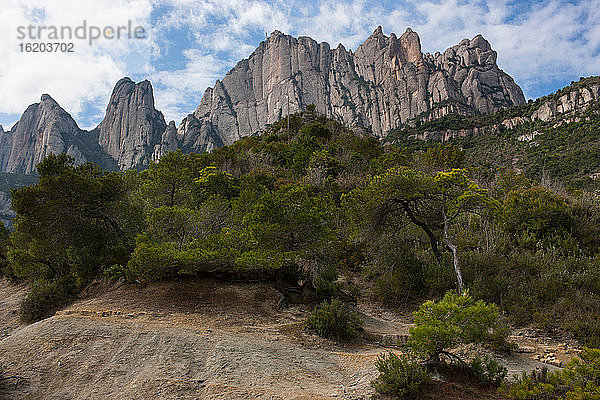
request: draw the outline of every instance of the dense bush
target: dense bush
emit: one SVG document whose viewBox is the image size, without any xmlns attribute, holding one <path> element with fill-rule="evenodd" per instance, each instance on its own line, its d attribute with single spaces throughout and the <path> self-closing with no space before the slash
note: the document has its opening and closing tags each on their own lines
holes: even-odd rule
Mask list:
<svg viewBox="0 0 600 400">
<path fill-rule="evenodd" d="M 592 114 L 584 121 L 551 127 L 539 121 L 490 137 L 458 139 L 453 145 L 422 142 L 408 146 L 384 146 L 374 137 L 362 137 L 315 112 L 309 111 L 292 115 L 272 125 L 265 132 L 203 154 L 168 153 L 144 171 L 108 172 L 89 164 L 77 166 L 66 156 L 49 156 L 39 167 L 39 183 L 14 191 L 15 230 L 9 239 L 0 231 L 0 263 L 4 262 L 3 275 L 49 286 L 67 276 L 74 279 L 75 290 L 96 277 L 147 281 L 199 275 L 276 280 L 281 291 L 288 286 L 315 299 L 345 298 L 345 289 L 358 296 L 368 294 L 390 307 L 402 307 L 425 298 L 439 297 L 455 287 L 462 269 L 464 284 L 473 298 L 497 304 L 516 324 L 533 323 L 547 329 L 566 329 L 589 346 L 600 346 L 600 255 L 600 201 L 594 193 L 562 186 L 543 175 L 541 165 L 561 172 L 563 178 L 597 171 L 594 153 L 580 151 L 589 143 L 595 149 L 600 118 Z M 452 117 L 429 124 L 435 126 L 491 121 L 489 116 Z M 514 136 L 540 129 L 550 133 L 535 138 L 540 147 L 521 146 Z M 525 173 L 497 169 L 498 165 L 512 165 L 514 152 L 519 150 Z M 517 110 L 504 110 L 492 118 L 505 118 L 530 106 Z M 456 332 L 443 320 L 441 332 L 453 336 Z M 472 338 L 447 339 L 445 346 Z M 500 328 L 495 336 L 501 344 L 503 336 Z M 581 144 L 566 148 L 567 140 Z M 569 161 L 562 157 L 563 150 L 571 155 Z"/>
<path fill-rule="evenodd" d="M 507 232 L 515 239 L 514 243 L 519 246 L 526 247 L 534 250 L 540 246 L 548 247 L 553 244 L 563 244 L 565 239 L 573 229 L 574 221 L 569 209 L 569 205 L 565 199 L 555 195 L 547 189 L 538 186 L 523 190 L 511 191 L 504 202 L 504 225 Z"/>
<path fill-rule="evenodd" d="M 476 301 L 468 294 L 460 295 L 454 292 L 448 292 L 439 302 L 428 301 L 421 305 L 414 314 L 415 320 L 415 327 L 411 328 L 408 346 L 417 354 L 426 357 L 435 362 L 439 362 L 439 355 L 460 344 L 471 343 L 495 343 L 504 341 L 508 333 L 508 328 L 502 325 L 498 307 L 492 304 L 487 304 L 480 300 Z"/>
<path fill-rule="evenodd" d="M 50 316 L 55 310 L 63 306 L 75 298 L 77 286 L 73 277 L 64 277 L 50 280 L 39 279 L 33 282 L 28 293 L 21 303 L 20 308 L 20 317 L 23 322 L 34 322 Z"/>
<path fill-rule="evenodd" d="M 315 330 L 321 336 L 338 341 L 348 341 L 356 337 L 362 329 L 363 323 L 357 313 L 352 311 L 349 307 L 339 300 L 336 299 L 330 302 L 324 302 L 314 310 L 307 320 L 308 326 Z"/>
<path fill-rule="evenodd" d="M 429 382 L 430 378 L 427 370 L 412 359 L 405 356 L 398 356 L 391 352 L 389 354 L 380 356 L 376 362 L 376 366 L 380 374 L 371 384 L 379 393 L 392 396 L 398 399 L 414 399 L 422 389 L 425 384 Z"/>
<path fill-rule="evenodd" d="M 480 381 L 483 384 L 499 387 L 507 376 L 507 369 L 491 357 L 485 356 L 482 358 L 476 355 L 469 363 L 469 371 L 475 375 Z"/>
<path fill-rule="evenodd" d="M 7 253 L 9 265 L 4 271 L 10 276 L 32 282 L 31 291 L 22 304 L 21 315 L 24 320 L 31 321 L 46 316 L 55 308 L 66 303 L 81 286 L 98 276 L 108 265 L 125 264 L 133 248 L 135 235 L 141 227 L 141 207 L 130 199 L 131 188 L 127 174 L 104 171 L 89 162 L 75 167 L 73 158 L 63 155 L 49 155 L 42 163 L 38 164 L 39 182 L 34 185 L 12 190 L 12 206 L 17 214 Z"/>
<path fill-rule="evenodd" d="M 465 275 L 470 284 L 471 293 L 480 298 L 495 302 L 506 311 L 512 320 L 518 324 L 536 323 L 539 327 L 550 328 L 561 328 L 571 331 L 581 342 L 590 346 L 598 346 L 600 342 L 599 315 L 592 310 L 600 308 L 600 274 L 597 257 L 573 256 L 563 256 L 554 252 L 545 252 L 540 250 L 535 252 L 520 251 L 515 249 L 504 254 L 498 250 L 491 252 L 468 252 Z"/>
<path fill-rule="evenodd" d="M 0 275 L 6 275 L 9 277 L 11 277 L 10 271 L 8 263 L 7 256 L 8 248 L 10 243 L 9 236 L 9 230 L 7 229 L 2 221 L 0 221 Z"/>
<path fill-rule="evenodd" d="M 534 371 L 529 374 L 523 373 L 516 383 L 506 385 L 500 390 L 511 399 L 526 400 L 591 400 L 600 398 L 600 349 L 594 349 L 584 348 L 580 356 L 575 358 L 566 365 L 564 369 L 549 373 L 545 369 L 541 372 Z"/>
</svg>

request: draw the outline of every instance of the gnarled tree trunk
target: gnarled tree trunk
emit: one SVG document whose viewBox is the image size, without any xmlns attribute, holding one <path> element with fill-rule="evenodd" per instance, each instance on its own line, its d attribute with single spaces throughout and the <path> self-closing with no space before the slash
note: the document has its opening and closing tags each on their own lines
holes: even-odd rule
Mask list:
<svg viewBox="0 0 600 400">
<path fill-rule="evenodd" d="M 460 268 L 459 260 L 458 255 L 458 250 L 457 246 L 450 241 L 449 236 L 449 226 L 448 217 L 444 214 L 444 242 L 447 248 L 452 252 L 453 256 L 453 263 L 456 276 L 458 284 L 458 292 L 462 295 L 464 291 L 462 276 Z"/>
</svg>

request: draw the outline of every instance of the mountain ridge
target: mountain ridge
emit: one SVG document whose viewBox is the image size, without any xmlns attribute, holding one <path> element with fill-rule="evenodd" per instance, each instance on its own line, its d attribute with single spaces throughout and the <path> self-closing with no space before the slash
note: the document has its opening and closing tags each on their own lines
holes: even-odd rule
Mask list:
<svg viewBox="0 0 600 400">
<path fill-rule="evenodd" d="M 153 89 L 148 79 L 137 83 L 126 77 L 116 83 L 107 106 L 105 117 L 97 127 L 89 131 L 81 130 L 75 120 L 48 95 L 42 95 L 40 102 L 30 105 L 9 132 L 0 131 L 0 171 L 25 174 L 34 173 L 36 164 L 48 154 L 66 152 L 78 162 L 93 161 L 108 169 L 144 168 L 167 152 L 180 149 L 186 152 L 202 152 L 233 143 L 240 138 L 260 132 L 287 114 L 305 109 L 307 105 L 314 104 L 318 112 L 347 125 L 363 127 L 379 138 L 418 115 L 435 109 L 438 117 L 454 113 L 465 115 L 490 113 L 507 106 L 524 103 L 523 93 L 511 77 L 496 65 L 497 54 L 481 34 L 433 55 L 422 52 L 418 34 L 409 28 L 398 37 L 393 33 L 386 37 L 380 25 L 354 52 L 340 44 L 333 50 L 327 42 L 318 43 L 307 36 L 294 37 L 275 30 L 247 59 L 240 60 L 224 77 L 206 90 L 194 112 L 185 117 L 178 126 L 172 121 L 167 124 L 162 113 L 155 108 Z"/>
</svg>

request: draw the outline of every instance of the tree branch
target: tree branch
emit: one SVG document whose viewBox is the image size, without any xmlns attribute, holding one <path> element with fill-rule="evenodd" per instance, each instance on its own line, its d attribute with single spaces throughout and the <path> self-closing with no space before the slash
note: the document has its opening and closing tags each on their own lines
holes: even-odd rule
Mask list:
<svg viewBox="0 0 600 400">
<path fill-rule="evenodd" d="M 438 262 L 441 263 L 442 261 L 442 257 L 438 247 L 438 239 L 432 231 L 427 224 L 418 219 L 411 208 L 409 201 L 405 200 L 398 199 L 394 199 L 394 201 L 400 204 L 410 220 L 416 225 L 420 227 L 425 233 L 428 236 L 432 250 Z"/>
</svg>

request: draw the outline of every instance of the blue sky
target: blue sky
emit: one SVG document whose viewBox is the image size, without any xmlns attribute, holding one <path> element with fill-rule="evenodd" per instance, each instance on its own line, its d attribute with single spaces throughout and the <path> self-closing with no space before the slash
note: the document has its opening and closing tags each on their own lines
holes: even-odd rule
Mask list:
<svg viewBox="0 0 600 400">
<path fill-rule="evenodd" d="M 42 93 L 48 93 L 72 114 L 82 128 L 94 128 L 102 119 L 113 85 L 124 75 L 136 80 L 149 79 L 154 84 L 156 107 L 164 113 L 167 120 L 175 120 L 177 124 L 197 107 L 206 87 L 211 86 L 241 59 L 248 57 L 268 33 L 276 29 L 295 36 L 304 35 L 328 42 L 334 47 L 339 43 L 353 50 L 381 24 L 386 35 L 393 31 L 400 35 L 409 26 L 419 34 L 424 52 L 442 51 L 464 39 L 482 33 L 499 54 L 498 65 L 513 76 L 528 98 L 535 98 L 554 91 L 583 76 L 600 75 L 600 0 L 548 1 L 407 0 L 403 1 L 329 0 L 309 2 L 298 0 L 199 0 L 101 0 L 5 0 L 0 18 L 0 52 L 4 55 L 0 68 L 0 124 L 9 129 L 28 105 L 38 101 Z M 99 39 L 89 46 L 85 40 L 74 40 L 74 53 L 21 53 L 19 44 L 28 42 L 17 38 L 17 27 L 31 25 L 79 27 L 84 19 L 89 24 L 103 28 L 124 25 L 131 19 L 134 26 L 143 26 L 147 33 L 146 39 Z"/>
</svg>

